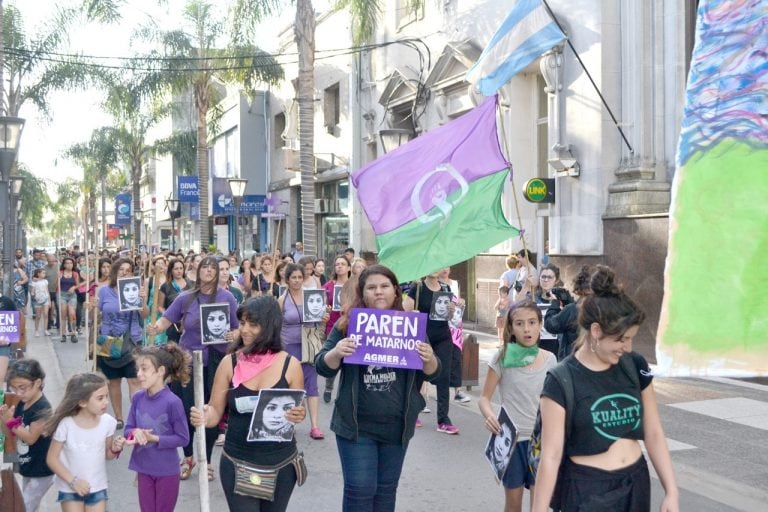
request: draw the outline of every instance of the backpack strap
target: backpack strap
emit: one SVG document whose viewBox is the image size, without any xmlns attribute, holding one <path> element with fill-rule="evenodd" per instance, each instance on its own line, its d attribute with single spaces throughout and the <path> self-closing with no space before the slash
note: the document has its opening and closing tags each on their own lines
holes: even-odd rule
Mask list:
<svg viewBox="0 0 768 512">
<path fill-rule="evenodd" d="M 558 382 L 563 390 L 565 402 L 565 425 L 564 448 L 568 440 L 572 429 L 575 404 L 575 390 L 572 373 L 569 366 L 564 360 L 548 371 Z"/>
<path fill-rule="evenodd" d="M 621 356 L 619 361 L 619 365 L 624 373 L 628 376 L 632 383 L 635 388 L 640 389 L 640 381 L 637 366 L 631 353 L 626 353 Z"/>
</svg>

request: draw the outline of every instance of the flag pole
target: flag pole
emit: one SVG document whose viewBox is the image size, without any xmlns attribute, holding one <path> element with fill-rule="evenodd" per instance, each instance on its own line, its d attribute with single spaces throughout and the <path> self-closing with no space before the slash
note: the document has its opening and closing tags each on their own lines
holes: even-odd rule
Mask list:
<svg viewBox="0 0 768 512">
<path fill-rule="evenodd" d="M 197 449 L 198 467 L 198 481 L 200 505 L 200 512 L 210 512 L 210 499 L 206 452 L 205 423 L 203 425 L 196 427 L 195 436 L 195 444 Z M 203 371 L 202 350 L 193 350 L 194 396 L 195 407 L 203 413 L 205 405 L 203 387 Z"/>
<path fill-rule="evenodd" d="M 85 298 L 87 304 L 90 288 L 90 274 L 91 270 L 89 266 L 88 253 L 88 227 L 87 220 L 89 211 L 86 199 L 83 214 L 83 250 L 85 254 L 85 263 L 86 273 L 85 280 Z M 86 368 L 88 365 L 88 358 L 90 353 L 88 340 L 89 338 L 89 332 L 88 328 L 89 324 L 89 307 L 84 304 L 85 335 L 86 339 L 85 348 L 85 356 Z"/>
<path fill-rule="evenodd" d="M 566 36 L 566 41 L 599 97 L 602 103 L 608 112 L 615 126 L 620 134 L 630 153 L 634 155 L 634 151 L 611 109 L 584 63 L 583 62 L 571 41 L 570 37 Z M 567 34 L 547 2 L 547 0 L 542 0 L 543 5 L 547 10 L 555 23 L 563 34 Z"/>
</svg>

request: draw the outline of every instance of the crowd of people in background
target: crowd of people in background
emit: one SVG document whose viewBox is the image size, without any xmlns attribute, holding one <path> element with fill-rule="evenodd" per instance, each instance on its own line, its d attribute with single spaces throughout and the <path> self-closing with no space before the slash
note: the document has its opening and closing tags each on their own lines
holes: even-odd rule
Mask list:
<svg viewBox="0 0 768 512">
<path fill-rule="evenodd" d="M 311 440 L 325 439 L 318 400 L 329 403 L 336 392 L 330 426 L 334 433 L 344 481 L 343 511 L 394 511 L 397 489 L 408 444 L 427 413 L 430 384 L 435 386 L 437 432 L 455 436 L 461 432 L 449 416 L 451 401 L 466 404 L 472 400 L 461 391 L 464 299 L 446 267 L 413 282 L 401 283 L 390 269 L 361 258 L 350 248 L 327 261 L 305 253 L 302 242 L 296 242 L 291 253 L 254 253 L 252 257 L 164 250 L 152 255 L 121 251 L 81 252 L 77 246 L 52 254 L 35 248 L 28 257 L 17 249 L 10 297 L 0 297 L 2 309 L 18 309 L 33 317 L 27 336 L 42 341 L 57 331 L 61 343 L 91 342 L 99 373 L 78 374 L 70 379 L 63 401 L 54 410 L 42 392 L 45 372 L 36 361 L 19 357 L 11 364 L 10 346 L 0 343 L 0 380 L 21 399 L 17 407 L 0 406 L 3 430 L 27 448 L 20 469 L 26 510 L 36 511 L 45 492 L 55 484 L 63 510 L 105 510 L 109 492 L 104 460 L 117 458 L 123 449 L 131 446 L 130 469 L 137 472 L 141 511 L 172 511 L 176 506 L 180 480 L 190 479 L 196 464 L 192 439 L 195 427 L 205 427 L 207 478 L 215 481 L 213 446 L 224 446 L 218 474 L 231 511 L 271 504 L 269 510 L 286 510 L 294 488 L 307 476 L 292 426 L 309 416 Z M 496 392 L 520 434 L 516 445 L 500 442 L 487 453 L 508 456 L 509 462 L 495 461 L 505 493 L 505 510 L 521 510 L 523 489 L 530 489 L 534 510 L 547 510 L 551 503 L 566 511 L 612 496 L 607 510 L 648 511 L 648 469 L 638 443 L 643 440 L 666 493 L 663 511 L 678 511 L 677 487 L 658 415 L 648 363 L 632 350 L 632 339 L 645 317 L 608 267 L 582 267 L 568 289 L 561 280 L 560 268 L 547 260 L 537 267 L 536 255 L 524 249 L 507 257 L 494 307 L 499 348 L 491 361 L 478 406 L 489 433 L 503 437 L 509 427 L 499 422 L 491 400 Z M 425 312 L 427 341 L 417 346 L 424 367 L 419 371 L 344 363 L 358 346 L 347 334 L 351 308 Z M 638 422 L 610 428 L 613 441 L 594 439 L 588 407 L 620 389 L 627 397 Z M 194 408 L 194 377 L 190 373 L 191 351 L 202 351 L 205 408 Z M 255 409 L 266 418 L 260 427 L 250 423 L 261 391 L 269 389 L 301 390 L 304 401 L 291 394 Z M 324 339 L 321 350 L 308 361 L 302 352 L 303 338 L 315 331 Z M 253 467 L 271 468 L 272 486 L 243 481 Z M 541 424 L 538 474 L 529 464 L 538 413 Z M 552 375 L 554 368 L 566 368 L 575 383 L 571 391 Z M 122 408 L 122 380 L 126 380 L 132 403 L 126 417 Z M 253 435 L 268 430 L 268 423 L 278 425 L 280 436 Z"/>
</svg>

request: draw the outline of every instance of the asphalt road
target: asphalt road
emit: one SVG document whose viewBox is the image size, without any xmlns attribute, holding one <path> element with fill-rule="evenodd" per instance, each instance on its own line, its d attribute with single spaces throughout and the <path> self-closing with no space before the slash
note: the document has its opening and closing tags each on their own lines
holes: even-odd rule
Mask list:
<svg viewBox="0 0 768 512">
<path fill-rule="evenodd" d="M 681 493 L 681 510 L 693 512 L 765 511 L 768 507 L 768 395 L 768 386 L 719 379 L 715 380 L 657 378 L 655 382 L 662 419 L 670 444 Z M 474 386 L 469 392 L 473 402 L 465 405 L 451 403 L 451 418 L 462 431 L 457 437 L 436 432 L 435 414 L 422 414 L 423 428 L 418 429 L 408 451 L 398 493 L 398 511 L 453 511 L 502 510 L 503 490 L 496 483 L 483 453 L 488 436 L 476 406 L 479 389 Z M 308 420 L 297 428 L 299 448 L 304 451 L 309 471 L 308 483 L 294 491 L 289 510 L 319 512 L 340 510 L 342 483 L 341 472 L 333 434 L 328 427 L 332 408 L 321 401 L 320 422 L 327 439 L 320 441 L 310 440 Z M 62 343 L 54 338 L 34 338 L 29 341 L 28 356 L 39 359 L 48 373 L 45 391 L 52 404 L 58 404 L 68 376 L 87 369 L 84 343 Z M 139 511 L 135 475 L 127 469 L 127 452 L 120 460 L 108 462 L 110 510 Z M 196 469 L 192 478 L 182 483 L 177 510 L 190 511 L 199 510 Z M 487 361 L 494 352 L 494 338 L 478 333 L 480 341 L 480 377 L 482 382 Z M 210 484 L 211 511 L 225 511 L 226 505 L 218 479 Z M 49 491 L 41 511 L 59 511 L 54 492 Z M 664 495 L 657 479 L 653 478 L 653 499 L 655 511 Z M 433 390 L 428 406 L 436 409 Z M 220 448 L 216 448 L 213 458 L 217 467 Z M 123 407 L 126 412 L 129 404 L 125 398 Z"/>
</svg>

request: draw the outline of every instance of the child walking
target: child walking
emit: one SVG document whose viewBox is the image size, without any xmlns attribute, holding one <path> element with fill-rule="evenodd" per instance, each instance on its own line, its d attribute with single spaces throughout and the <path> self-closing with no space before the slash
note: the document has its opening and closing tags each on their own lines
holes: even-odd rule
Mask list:
<svg viewBox="0 0 768 512">
<path fill-rule="evenodd" d="M 496 310 L 496 320 L 497 334 L 500 344 L 503 345 L 503 335 L 507 314 L 509 311 L 510 303 L 509 296 L 510 288 L 507 286 L 501 285 L 498 290 L 498 298 L 493 308 Z"/>
<path fill-rule="evenodd" d="M 34 271 L 30 287 L 35 317 L 35 336 L 38 337 L 44 332 L 46 336 L 50 335 L 49 331 L 46 329 L 47 325 L 48 312 L 50 304 L 50 296 L 45 268 L 39 268 Z"/>
<path fill-rule="evenodd" d="M 126 439 L 117 441 L 121 447 L 123 443 L 134 446 L 128 468 L 138 473 L 138 489 L 141 512 L 172 512 L 176 506 L 180 483 L 178 448 L 186 446 L 189 441 L 189 430 L 182 400 L 165 385 L 170 380 L 177 381 L 186 386 L 190 379 L 191 357 L 174 342 L 165 345 L 141 348 L 136 357 L 138 371 L 137 376 L 142 389 L 134 395 L 125 427 Z"/>
<path fill-rule="evenodd" d="M 63 399 L 44 429 L 47 434 L 53 433 L 51 444 L 47 457 L 47 464 L 55 474 L 59 501 L 64 512 L 105 512 L 108 498 L 107 489 L 108 485 L 105 460 L 115 459 L 120 452 L 117 440 L 113 439 L 117 421 L 106 412 L 109 403 L 107 381 L 101 374 L 83 373 L 74 376 L 68 381 Z"/>
<path fill-rule="evenodd" d="M 504 344 L 488 363 L 489 367 L 481 397 L 478 403 L 481 412 L 485 419 L 485 426 L 491 432 L 498 435 L 502 433 L 496 414 L 491 405 L 491 399 L 495 390 L 499 387 L 500 400 L 519 432 L 518 441 L 502 480 L 505 491 L 505 512 L 520 512 L 522 508 L 523 485 L 533 494 L 534 480 L 528 465 L 528 447 L 538 409 L 539 399 L 547 371 L 556 365 L 556 357 L 551 352 L 540 350 L 538 345 L 542 320 L 541 311 L 532 300 L 527 299 L 512 305 L 505 319 L 503 332 Z"/>
<path fill-rule="evenodd" d="M 54 482 L 53 473 L 45 462 L 51 438 L 43 435 L 45 424 L 52 414 L 51 406 L 43 392 L 45 374 L 38 361 L 31 359 L 22 359 L 12 363 L 8 373 L 9 389 L 19 397 L 20 401 L 13 409 L 6 405 L 0 406 L 0 415 L 6 436 L 11 435 L 15 441 L 17 451 L 19 458 L 19 472 L 22 476 L 22 491 L 26 512 L 36 512 L 43 497 Z"/>
</svg>

